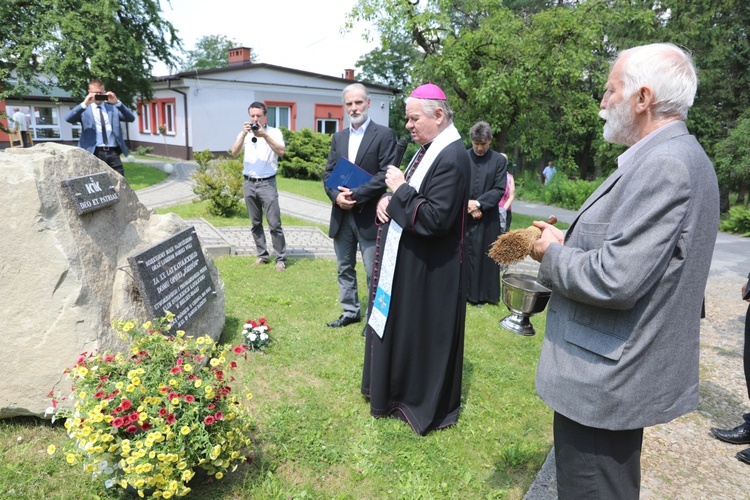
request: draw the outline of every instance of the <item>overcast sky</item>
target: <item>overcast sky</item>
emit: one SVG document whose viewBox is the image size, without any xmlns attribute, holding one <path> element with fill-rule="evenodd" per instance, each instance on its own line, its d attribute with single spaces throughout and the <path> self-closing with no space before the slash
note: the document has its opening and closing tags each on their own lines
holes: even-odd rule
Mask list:
<svg viewBox="0 0 750 500">
<path fill-rule="evenodd" d="M 191 50 L 199 38 L 206 35 L 223 35 L 237 42 L 238 46 L 251 47 L 261 62 L 340 77 L 346 68 L 353 68 L 360 57 L 379 45 L 374 42 L 367 43 L 361 38 L 366 26 L 361 25 L 346 35 L 341 34 L 346 15 L 355 4 L 357 0 L 325 0 L 321 1 L 299 0 L 171 0 L 171 4 L 166 0 L 161 0 L 163 17 L 174 25 L 186 49 Z M 161 76 L 171 73 L 160 63 L 154 67 L 154 76 Z"/>
</svg>

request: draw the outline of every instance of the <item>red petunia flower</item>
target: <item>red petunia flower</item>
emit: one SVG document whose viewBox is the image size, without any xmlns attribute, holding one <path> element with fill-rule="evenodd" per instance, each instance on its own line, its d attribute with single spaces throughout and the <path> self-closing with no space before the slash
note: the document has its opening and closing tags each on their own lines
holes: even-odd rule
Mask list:
<svg viewBox="0 0 750 500">
<path fill-rule="evenodd" d="M 169 414 L 166 419 L 167 424 L 171 424 L 175 422 L 176 420 L 176 418 L 174 414 Z"/>
<path fill-rule="evenodd" d="M 223 420 L 223 412 L 219 411 L 214 414 L 215 419 L 218 420 Z"/>
<path fill-rule="evenodd" d="M 120 417 L 117 417 L 112 420 L 111 425 L 118 428 L 122 426 L 126 423 L 124 418 Z"/>
<path fill-rule="evenodd" d="M 126 432 L 129 433 L 134 433 L 138 431 L 138 427 L 135 425 L 131 425 L 126 428 Z"/>
<path fill-rule="evenodd" d="M 183 371 L 183 368 L 182 368 L 178 366 L 174 366 L 170 371 L 171 374 L 177 374 Z"/>
<path fill-rule="evenodd" d="M 151 429 L 152 428 L 152 424 L 149 423 L 151 422 L 145 421 L 141 426 L 142 430 L 146 431 Z"/>
<path fill-rule="evenodd" d="M 105 397 L 106 393 L 103 391 L 99 391 L 95 393 L 93 397 L 96 399 L 101 399 L 101 398 Z"/>
<path fill-rule="evenodd" d="M 215 422 L 215 418 L 212 416 L 210 415 L 205 417 L 204 422 L 207 425 L 213 425 Z"/>
<path fill-rule="evenodd" d="M 195 402 L 195 397 L 192 395 L 189 394 L 185 396 L 185 400 L 187 403 L 191 403 Z"/>
<path fill-rule="evenodd" d="M 168 414 L 168 410 L 167 412 L 166 408 L 160 408 L 158 411 L 158 415 L 162 417 L 166 417 Z"/>
<path fill-rule="evenodd" d="M 126 399 L 124 399 L 121 403 L 122 410 L 126 411 L 127 410 L 131 408 L 132 404 L 130 400 Z"/>
</svg>

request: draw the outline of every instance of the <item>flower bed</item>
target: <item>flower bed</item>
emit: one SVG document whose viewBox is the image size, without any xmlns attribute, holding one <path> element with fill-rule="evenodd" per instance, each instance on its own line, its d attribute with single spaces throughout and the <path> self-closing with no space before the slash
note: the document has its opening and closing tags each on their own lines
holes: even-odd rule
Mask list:
<svg viewBox="0 0 750 500">
<path fill-rule="evenodd" d="M 220 347 L 207 336 L 192 338 L 179 331 L 173 336 L 167 335 L 173 315 L 168 313 L 165 318 L 141 324 L 131 321 L 116 321 L 114 325 L 121 337 L 132 344 L 129 353 L 83 353 L 74 367 L 66 371 L 73 384 L 73 410 L 59 410 L 53 398 L 54 413 L 57 418 L 66 417 L 65 427 L 72 441 L 64 452 L 67 461 L 72 464 L 83 463 L 85 470 L 92 473 L 94 479 L 104 480 L 107 487 L 119 486 L 165 498 L 185 495 L 191 490 L 187 484 L 194 475 L 196 468 L 201 468 L 218 480 L 244 460 L 250 441 L 248 436 L 249 418 L 230 384 L 234 379 L 230 374 L 237 366 L 237 360 L 245 355 L 249 346 Z M 56 453 L 52 445 L 48 452 Z"/>
</svg>

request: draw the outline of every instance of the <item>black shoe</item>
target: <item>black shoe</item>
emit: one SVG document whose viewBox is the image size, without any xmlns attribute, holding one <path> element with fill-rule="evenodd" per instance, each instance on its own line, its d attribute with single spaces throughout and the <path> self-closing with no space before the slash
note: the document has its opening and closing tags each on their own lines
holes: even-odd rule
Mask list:
<svg viewBox="0 0 750 500">
<path fill-rule="evenodd" d="M 734 444 L 750 444 L 750 424 L 744 423 L 730 430 L 726 430 L 714 428 L 710 428 L 715 437 L 723 441 Z M 748 456 L 750 459 L 750 451 L 746 450 L 748 452 Z"/>
<path fill-rule="evenodd" d="M 750 448 L 737 453 L 736 458 L 743 462 L 747 464 L 750 464 Z"/>
<path fill-rule="evenodd" d="M 355 317 L 347 317 L 342 315 L 338 319 L 331 322 L 327 323 L 327 326 L 335 328 L 342 327 L 361 322 L 361 318 L 359 316 Z"/>
</svg>

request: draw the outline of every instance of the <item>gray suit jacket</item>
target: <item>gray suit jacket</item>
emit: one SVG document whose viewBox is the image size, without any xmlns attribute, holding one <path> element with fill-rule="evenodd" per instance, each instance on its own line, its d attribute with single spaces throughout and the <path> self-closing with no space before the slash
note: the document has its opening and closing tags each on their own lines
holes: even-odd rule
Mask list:
<svg viewBox="0 0 750 500">
<path fill-rule="evenodd" d="M 634 429 L 666 422 L 698 407 L 699 337 L 701 306 L 718 228 L 719 200 L 717 179 L 711 163 L 696 139 L 689 134 L 683 121 L 668 125 L 614 173 L 583 204 L 562 245 L 550 245 L 542 261 L 539 282 L 553 291 L 548 307 L 546 331 L 536 377 L 536 391 L 553 410 L 586 426 L 615 430 Z"/>
</svg>

